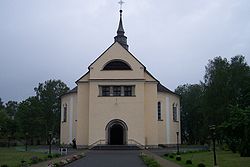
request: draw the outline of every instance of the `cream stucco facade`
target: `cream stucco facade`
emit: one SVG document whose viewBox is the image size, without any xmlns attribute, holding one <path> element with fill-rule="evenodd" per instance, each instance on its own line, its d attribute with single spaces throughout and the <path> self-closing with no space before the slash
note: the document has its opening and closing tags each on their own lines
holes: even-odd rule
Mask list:
<svg viewBox="0 0 250 167">
<path fill-rule="evenodd" d="M 88 67 L 89 71 L 78 80 L 76 82 L 77 86 L 66 94 L 61 97 L 61 130 L 60 143 L 70 144 L 75 137 L 77 146 L 88 147 L 99 141 L 105 144 L 130 144 L 130 142 L 135 142 L 147 146 L 157 146 L 160 144 L 168 145 L 177 143 L 176 131 L 180 133 L 180 105 L 179 96 L 165 87 L 146 70 L 146 67 L 131 54 L 123 43 L 116 41 L 100 56 Z M 119 26 L 118 32 L 119 34 L 120 24 Z"/>
</svg>

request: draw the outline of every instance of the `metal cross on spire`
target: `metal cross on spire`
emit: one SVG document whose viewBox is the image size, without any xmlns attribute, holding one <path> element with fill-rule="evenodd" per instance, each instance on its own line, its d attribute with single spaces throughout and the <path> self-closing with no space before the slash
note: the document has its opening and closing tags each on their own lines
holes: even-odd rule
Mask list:
<svg viewBox="0 0 250 167">
<path fill-rule="evenodd" d="M 122 6 L 125 2 L 121 0 L 118 2 L 120 5 L 120 10 L 122 10 Z"/>
</svg>

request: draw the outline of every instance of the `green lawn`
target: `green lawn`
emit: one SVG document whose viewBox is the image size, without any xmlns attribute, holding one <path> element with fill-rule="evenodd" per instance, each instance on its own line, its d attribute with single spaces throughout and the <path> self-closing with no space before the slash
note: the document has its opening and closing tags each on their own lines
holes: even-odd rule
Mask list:
<svg viewBox="0 0 250 167">
<path fill-rule="evenodd" d="M 213 153 L 212 151 L 210 152 L 204 152 L 190 153 L 182 154 L 181 157 L 182 158 L 181 161 L 176 161 L 175 158 L 164 157 L 167 159 L 175 162 L 179 164 L 184 167 L 198 167 L 196 166 L 200 163 L 202 163 L 206 165 L 206 167 L 213 167 Z M 217 151 L 217 163 L 219 166 L 220 167 L 250 167 L 250 157 L 240 157 L 240 155 L 236 153 L 237 154 L 234 154 L 230 151 Z M 186 160 L 192 160 L 193 164 L 194 165 L 187 165 L 185 164 Z"/>
<path fill-rule="evenodd" d="M 16 167 L 20 165 L 22 160 L 25 160 L 26 162 L 30 162 L 30 158 L 34 156 L 41 158 L 45 159 L 43 158 L 47 157 L 47 154 L 36 152 L 32 152 L 18 151 L 15 147 L 7 148 L 0 147 L 0 166 L 4 164 L 8 165 L 8 167 Z"/>
</svg>

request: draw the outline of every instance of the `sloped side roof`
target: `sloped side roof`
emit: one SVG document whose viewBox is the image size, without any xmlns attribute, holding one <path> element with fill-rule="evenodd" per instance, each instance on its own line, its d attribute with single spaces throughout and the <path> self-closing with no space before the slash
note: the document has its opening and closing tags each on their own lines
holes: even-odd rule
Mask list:
<svg viewBox="0 0 250 167">
<path fill-rule="evenodd" d="M 172 94 L 179 96 L 181 95 L 179 95 L 167 88 L 163 85 L 160 83 L 158 83 L 157 86 L 157 91 L 160 92 L 164 92 Z"/>
<path fill-rule="evenodd" d="M 72 93 L 77 93 L 77 86 L 75 86 L 75 87 L 62 95 L 61 96 L 61 97 Z"/>
</svg>

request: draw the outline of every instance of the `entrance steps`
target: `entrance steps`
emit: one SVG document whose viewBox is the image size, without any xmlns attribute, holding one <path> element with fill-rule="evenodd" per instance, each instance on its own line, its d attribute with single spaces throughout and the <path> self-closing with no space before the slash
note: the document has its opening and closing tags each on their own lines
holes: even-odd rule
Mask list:
<svg viewBox="0 0 250 167">
<path fill-rule="evenodd" d="M 91 148 L 91 150 L 141 150 L 141 148 L 140 148 L 136 145 L 135 144 L 121 145 L 109 145 L 103 144 L 99 144 Z"/>
</svg>

